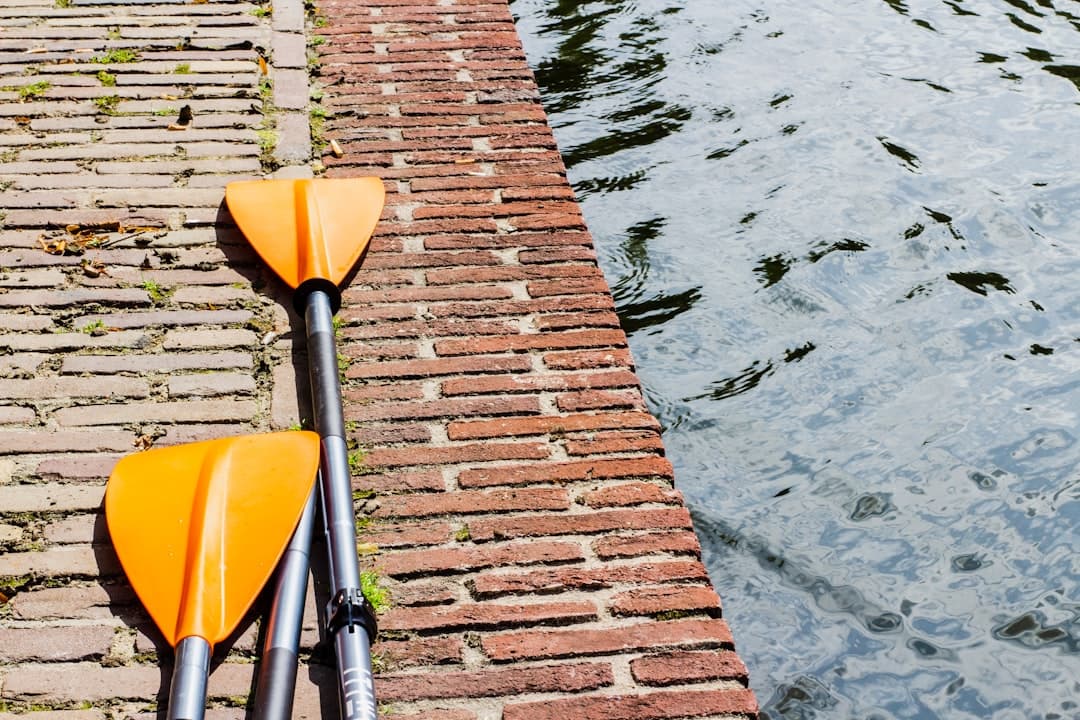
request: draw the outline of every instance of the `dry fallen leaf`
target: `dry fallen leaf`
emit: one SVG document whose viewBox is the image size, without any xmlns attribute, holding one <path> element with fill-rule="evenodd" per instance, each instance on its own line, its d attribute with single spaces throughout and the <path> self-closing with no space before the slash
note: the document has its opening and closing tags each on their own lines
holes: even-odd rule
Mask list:
<svg viewBox="0 0 1080 720">
<path fill-rule="evenodd" d="M 47 53 L 48 49 L 44 47 L 35 47 L 27 50 L 26 52 L 29 54 L 36 54 Z"/>
<path fill-rule="evenodd" d="M 141 451 L 149 449 L 153 444 L 155 440 L 154 436 L 149 434 L 143 434 L 134 440 L 133 445 L 136 449 Z"/>
<path fill-rule="evenodd" d="M 330 148 L 333 155 L 338 158 L 343 157 L 344 153 L 343 149 L 339 143 L 335 140 L 330 140 Z"/>
<path fill-rule="evenodd" d="M 261 75 L 268 75 L 268 66 L 267 61 L 260 54 L 257 58 Z"/>
<path fill-rule="evenodd" d="M 193 113 L 191 107 L 188 105 L 184 105 L 181 109 L 177 121 L 169 125 L 167 129 L 170 130 L 186 130 L 191 125 L 193 118 Z"/>
<path fill-rule="evenodd" d="M 67 240 L 64 238 L 59 238 L 54 240 L 50 239 L 46 239 L 44 235 L 38 237 L 38 241 L 41 245 L 44 252 L 54 255 L 65 255 L 67 248 Z"/>
<path fill-rule="evenodd" d="M 379 548 L 377 544 L 359 542 L 361 543 L 357 543 L 356 549 L 358 555 L 371 555 L 379 553 Z"/>
<path fill-rule="evenodd" d="M 85 259 L 81 264 L 85 276 L 92 278 L 96 278 L 103 275 L 108 276 L 109 274 L 107 271 L 106 267 L 102 261 Z"/>
<path fill-rule="evenodd" d="M 476 158 L 461 158 L 454 161 L 455 164 L 472 164 L 476 162 Z"/>
</svg>

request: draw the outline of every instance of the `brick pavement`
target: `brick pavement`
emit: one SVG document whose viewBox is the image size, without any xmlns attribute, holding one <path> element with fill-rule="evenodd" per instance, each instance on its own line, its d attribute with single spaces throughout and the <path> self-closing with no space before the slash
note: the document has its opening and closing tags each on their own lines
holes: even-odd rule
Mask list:
<svg viewBox="0 0 1080 720">
<path fill-rule="evenodd" d="M 307 415 L 302 325 L 289 311 L 289 291 L 262 269 L 220 205 L 226 182 L 268 175 L 377 175 L 387 180 L 388 205 L 369 252 L 345 293 L 339 338 L 349 433 L 359 452 L 354 480 L 363 527 L 362 565 L 378 570 L 394 601 L 382 618 L 377 689 L 385 713 L 417 720 L 494 720 L 498 718 L 660 718 L 752 716 L 757 708 L 718 606 L 654 419 L 646 411 L 623 335 L 504 1 L 335 0 L 307 9 L 297 0 L 260 5 L 243 2 L 143 2 L 10 0 L 0 11 L 0 587 L 0 719 L 33 709 L 35 720 L 98 720 L 156 715 L 166 696 L 171 655 L 132 596 L 107 542 L 100 506 L 105 479 L 119 456 L 143 447 L 294 426 Z M 243 717 L 250 696 L 260 617 L 257 611 L 222 649 L 210 682 L 211 720 Z M 312 718 L 333 708 L 334 678 L 319 649 L 313 597 L 309 600 L 295 716 Z"/>
</svg>

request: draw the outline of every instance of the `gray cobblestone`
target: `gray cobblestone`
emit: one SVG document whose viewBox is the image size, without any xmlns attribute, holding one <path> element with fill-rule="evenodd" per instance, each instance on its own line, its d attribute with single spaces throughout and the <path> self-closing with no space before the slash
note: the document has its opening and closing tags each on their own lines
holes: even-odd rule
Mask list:
<svg viewBox="0 0 1080 720">
<path fill-rule="evenodd" d="M 88 355 L 67 357 L 63 362 L 62 373 L 95 373 L 102 374 L 128 372 L 145 373 L 167 373 L 182 370 L 213 370 L 235 368 L 252 368 L 253 360 L 249 353 L 227 351 L 218 353 L 160 353 L 148 355 Z"/>
<path fill-rule="evenodd" d="M 60 409 L 54 413 L 54 418 L 59 425 L 68 427 L 122 425 L 132 423 L 190 423 L 213 422 L 248 422 L 254 419 L 258 411 L 257 403 L 249 401 L 187 401 L 181 402 L 147 403 L 129 403 L 118 405 L 84 406 Z"/>
<path fill-rule="evenodd" d="M 47 485 L 13 485 L 5 489 L 4 510 L 10 512 L 32 512 L 88 510 L 100 507 L 104 491 L 104 486 L 69 485 L 49 484 Z"/>
<path fill-rule="evenodd" d="M 259 341 L 256 334 L 249 330 L 238 329 L 236 330 L 179 330 L 169 331 L 164 338 L 163 347 L 168 350 L 184 350 L 218 348 L 252 347 Z"/>
<path fill-rule="evenodd" d="M 282 69 L 277 71 L 273 75 L 274 90 L 273 101 L 276 107 L 286 110 L 297 110 L 306 109 L 309 102 L 308 76 L 305 70 Z"/>
<path fill-rule="evenodd" d="M 119 397 L 144 398 L 149 396 L 149 385 L 146 381 L 133 378 L 80 378 L 47 377 L 23 380 L 0 380 L 0 397 L 11 399 L 80 398 Z"/>
<path fill-rule="evenodd" d="M 168 383 L 169 396 L 174 398 L 193 397 L 211 397 L 245 395 L 252 395 L 256 389 L 255 379 L 250 375 L 235 373 L 207 373 L 194 375 L 180 375 L 170 377 Z"/>
</svg>

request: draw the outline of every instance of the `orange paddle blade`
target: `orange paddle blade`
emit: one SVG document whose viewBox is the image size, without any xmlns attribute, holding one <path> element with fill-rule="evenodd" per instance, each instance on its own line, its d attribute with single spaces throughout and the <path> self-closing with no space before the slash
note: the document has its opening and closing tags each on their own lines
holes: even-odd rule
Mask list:
<svg viewBox="0 0 1080 720">
<path fill-rule="evenodd" d="M 174 646 L 184 637 L 199 636 L 214 645 L 228 636 L 243 617 L 274 570 L 298 522 L 316 478 L 321 444 L 317 434 L 305 431 L 242 436 L 150 450 L 122 458 L 110 476 L 105 495 L 107 525 L 120 562 L 134 590 L 165 637 Z"/>
<path fill-rule="evenodd" d="M 288 284 L 295 289 L 308 280 L 326 280 L 339 285 L 361 256 L 380 217 L 385 200 L 385 191 L 381 180 L 374 177 L 342 179 L 289 179 L 233 182 L 226 185 L 226 203 L 238 226 L 263 260 Z"/>
</svg>

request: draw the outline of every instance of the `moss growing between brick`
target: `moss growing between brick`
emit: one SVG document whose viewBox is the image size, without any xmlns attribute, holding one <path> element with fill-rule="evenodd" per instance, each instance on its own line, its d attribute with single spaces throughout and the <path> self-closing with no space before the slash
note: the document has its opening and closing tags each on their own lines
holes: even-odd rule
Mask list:
<svg viewBox="0 0 1080 720">
<path fill-rule="evenodd" d="M 364 596 L 372 606 L 376 613 L 380 614 L 389 609 L 391 602 L 389 590 L 381 584 L 381 579 L 378 573 L 372 570 L 361 571 L 360 578 L 361 590 Z"/>
<path fill-rule="evenodd" d="M 18 92 L 20 101 L 27 101 L 41 98 L 49 89 L 52 85 L 47 81 L 40 81 L 35 83 L 21 87 Z"/>
<path fill-rule="evenodd" d="M 115 115 L 117 110 L 118 105 L 121 100 L 120 96 L 113 95 L 103 97 L 95 98 L 93 102 L 100 112 L 106 115 Z"/>
<path fill-rule="evenodd" d="M 110 50 L 103 55 L 95 56 L 91 58 L 91 62 L 102 64 L 117 64 L 138 62 L 139 56 L 138 51 L 128 48 L 115 48 Z"/>
</svg>

